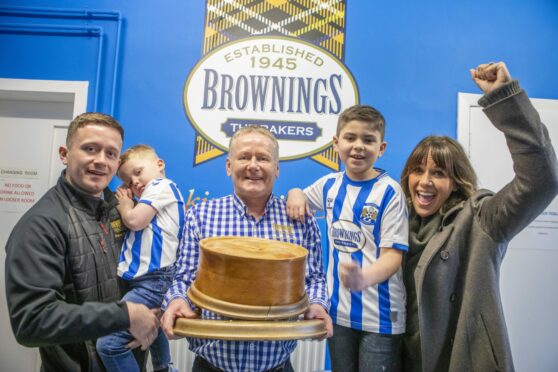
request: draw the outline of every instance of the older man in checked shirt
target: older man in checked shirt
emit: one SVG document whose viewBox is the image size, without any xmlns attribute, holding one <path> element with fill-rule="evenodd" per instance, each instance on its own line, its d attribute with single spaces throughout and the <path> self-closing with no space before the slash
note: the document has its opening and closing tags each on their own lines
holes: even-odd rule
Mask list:
<svg viewBox="0 0 558 372">
<path fill-rule="evenodd" d="M 314 218 L 308 218 L 305 224 L 287 218 L 285 202 L 272 194 L 275 178 L 279 175 L 277 139 L 268 131 L 260 127 L 244 127 L 235 133 L 231 139 L 229 155 L 226 162 L 227 175 L 232 177 L 234 194 L 191 207 L 188 212 L 183 237 L 178 251 L 177 268 L 173 284 L 166 296 L 163 306 L 166 310 L 161 320 L 163 329 L 169 338 L 176 338 L 173 333 L 173 326 L 177 317 L 198 317 L 186 295 L 187 290 L 195 278 L 199 260 L 199 240 L 214 236 L 246 236 L 281 240 L 300 245 L 308 249 L 307 271 L 305 281 L 310 307 L 305 315 L 307 319 L 324 319 L 329 338 L 332 333 L 331 319 L 327 313 L 329 304 L 321 257 L 321 247 L 319 230 Z M 190 349 L 197 354 L 192 371 L 196 372 L 215 371 L 293 371 L 289 358 L 296 346 L 296 341 L 230 341 L 189 338 Z M 274 226 L 290 226 L 291 235 L 285 238 L 285 230 L 275 231 Z M 216 314 L 203 310 L 202 318 L 219 318 Z"/>
</svg>

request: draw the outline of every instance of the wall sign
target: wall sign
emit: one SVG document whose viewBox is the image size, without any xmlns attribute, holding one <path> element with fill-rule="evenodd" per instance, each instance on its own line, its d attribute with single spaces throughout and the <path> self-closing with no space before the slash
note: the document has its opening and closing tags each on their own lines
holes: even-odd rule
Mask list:
<svg viewBox="0 0 558 372">
<path fill-rule="evenodd" d="M 242 3 L 207 0 L 204 38 L 204 55 L 189 73 L 184 87 L 183 98 L 186 115 L 196 131 L 194 166 L 224 154 L 228 149 L 229 140 L 236 130 L 248 125 L 266 126 L 276 136 L 280 144 L 280 160 L 291 160 L 309 157 L 334 170 L 339 170 L 339 160 L 331 145 L 340 111 L 359 102 L 358 88 L 352 75 L 343 63 L 345 24 L 345 1 L 316 2 L 298 1 L 250 1 Z"/>
</svg>

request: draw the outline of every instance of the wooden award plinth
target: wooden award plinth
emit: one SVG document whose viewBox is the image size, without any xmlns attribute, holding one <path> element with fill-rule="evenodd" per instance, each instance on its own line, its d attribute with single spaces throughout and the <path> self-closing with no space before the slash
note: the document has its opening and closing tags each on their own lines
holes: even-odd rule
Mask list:
<svg viewBox="0 0 558 372">
<path fill-rule="evenodd" d="M 267 340 L 271 341 L 286 340 L 315 339 L 325 337 L 326 333 L 324 322 L 320 320 L 273 321 L 218 320 L 196 319 L 178 318 L 174 328 L 174 333 L 180 336 L 207 339 L 238 340 Z"/>
</svg>

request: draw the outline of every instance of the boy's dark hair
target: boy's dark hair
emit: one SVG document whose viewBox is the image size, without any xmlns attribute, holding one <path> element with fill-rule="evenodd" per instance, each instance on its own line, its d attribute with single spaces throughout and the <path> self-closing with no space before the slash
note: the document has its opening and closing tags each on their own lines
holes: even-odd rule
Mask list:
<svg viewBox="0 0 558 372">
<path fill-rule="evenodd" d="M 353 105 L 342 112 L 339 117 L 336 132 L 336 136 L 339 137 L 340 133 L 347 123 L 354 120 L 370 123 L 374 129 L 380 132 L 382 141 L 384 140 L 385 132 L 385 120 L 383 116 L 379 111 L 372 107 L 368 105 Z"/>
<path fill-rule="evenodd" d="M 66 138 L 66 146 L 70 147 L 73 140 L 78 129 L 85 127 L 89 125 L 98 125 L 107 127 L 115 129 L 120 133 L 122 140 L 124 140 L 124 130 L 122 126 L 111 116 L 106 114 L 95 112 L 88 112 L 79 115 L 73 119 L 69 126 Z"/>
</svg>

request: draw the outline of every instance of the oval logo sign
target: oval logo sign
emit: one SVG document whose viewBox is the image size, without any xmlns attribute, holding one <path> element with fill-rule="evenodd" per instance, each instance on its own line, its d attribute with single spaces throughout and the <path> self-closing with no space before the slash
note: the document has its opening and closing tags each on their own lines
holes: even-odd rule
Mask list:
<svg viewBox="0 0 558 372">
<path fill-rule="evenodd" d="M 329 238 L 336 249 L 343 252 L 352 253 L 363 249 L 366 242 L 366 238 L 360 227 L 351 221 L 343 220 L 339 220 L 333 223 L 329 231 Z"/>
<path fill-rule="evenodd" d="M 287 37 L 262 36 L 243 39 L 226 44 L 212 51 L 199 61 L 189 74 L 184 90 L 184 105 L 188 118 L 199 134 L 218 148 L 228 152 L 229 138 L 243 126 L 258 125 L 267 127 L 276 137 L 280 144 L 280 160 L 290 160 L 309 156 L 320 152 L 329 146 L 335 133 L 338 115 L 345 108 L 358 103 L 358 90 L 353 77 L 345 65 L 329 52 L 307 42 Z"/>
</svg>

